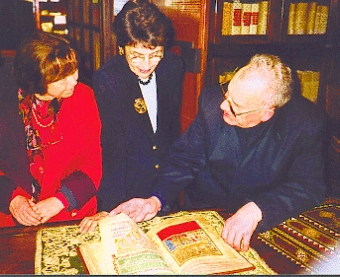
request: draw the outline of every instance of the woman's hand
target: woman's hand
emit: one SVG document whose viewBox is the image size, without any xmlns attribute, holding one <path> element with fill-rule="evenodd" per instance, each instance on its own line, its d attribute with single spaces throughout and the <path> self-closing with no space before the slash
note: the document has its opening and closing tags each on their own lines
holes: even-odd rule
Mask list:
<svg viewBox="0 0 340 277">
<path fill-rule="evenodd" d="M 13 217 L 21 224 L 27 226 L 32 226 L 32 225 L 36 226 L 42 223 L 41 221 L 42 217 L 37 213 L 33 210 L 32 206 L 36 205 L 33 201 L 23 196 L 19 195 L 17 195 L 10 203 L 9 209 Z"/>
<path fill-rule="evenodd" d="M 44 223 L 54 216 L 58 214 L 64 207 L 63 203 L 57 198 L 55 197 L 51 197 L 40 201 L 32 206 L 32 208 L 35 212 L 41 216 L 41 223 Z"/>
<path fill-rule="evenodd" d="M 121 204 L 114 209 L 110 212 L 110 216 L 112 216 L 116 215 L 120 213 L 124 213 L 130 217 L 133 221 L 137 222 L 146 221 L 156 216 L 159 211 L 161 207 L 161 203 L 159 199 L 157 197 L 153 196 L 147 199 L 138 198 L 134 198 Z"/>
<path fill-rule="evenodd" d="M 89 232 L 93 232 L 98 224 L 98 221 L 103 218 L 107 217 L 109 215 L 107 212 L 103 211 L 101 212 L 96 214 L 90 217 L 85 217 L 80 223 L 80 232 L 83 233 Z"/>
</svg>

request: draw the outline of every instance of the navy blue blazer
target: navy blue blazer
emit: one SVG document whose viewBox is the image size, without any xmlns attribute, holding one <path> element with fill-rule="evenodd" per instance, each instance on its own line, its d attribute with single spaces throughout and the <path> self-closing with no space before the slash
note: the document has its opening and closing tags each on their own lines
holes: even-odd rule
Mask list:
<svg viewBox="0 0 340 277">
<path fill-rule="evenodd" d="M 290 217 L 295 216 L 321 203 L 325 195 L 325 186 L 323 180 L 322 135 L 324 116 L 318 112 L 313 104 L 300 96 L 295 96 L 285 105 L 276 111 L 274 116 L 267 122 L 271 122 L 259 139 L 255 142 L 243 153 L 236 128 L 225 123 L 220 108 L 222 97 L 219 86 L 205 90 L 200 97 L 199 112 L 192 124 L 171 149 L 167 163 L 158 176 L 157 185 L 151 195 L 155 195 L 159 197 L 164 207 L 173 202 L 180 191 L 186 188 L 186 200 L 189 208 L 225 208 L 230 212 L 234 212 L 245 204 L 252 201 L 260 208 L 263 214 L 263 219 L 258 227 L 258 231 L 264 231 L 280 223 Z"/>
<path fill-rule="evenodd" d="M 137 77 L 130 69 L 124 56 L 117 56 L 112 59 L 95 73 L 93 79 L 93 85 L 97 100 L 102 123 L 103 177 L 98 193 L 99 210 L 110 211 L 119 204 L 133 197 L 146 197 L 150 194 L 154 180 L 163 164 L 171 145 L 180 136 L 180 113 L 182 94 L 182 83 L 184 73 L 182 59 L 178 56 L 167 51 L 156 69 L 158 115 L 157 116 L 157 133 L 153 132 L 148 113 L 140 114 L 134 110 L 134 99 L 143 98 Z"/>
</svg>

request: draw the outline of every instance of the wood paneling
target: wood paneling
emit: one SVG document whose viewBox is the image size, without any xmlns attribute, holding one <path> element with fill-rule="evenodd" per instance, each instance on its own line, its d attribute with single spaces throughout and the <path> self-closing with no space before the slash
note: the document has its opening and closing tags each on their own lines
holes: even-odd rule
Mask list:
<svg viewBox="0 0 340 277">
<path fill-rule="evenodd" d="M 192 121 L 197 113 L 198 109 L 198 97 L 204 85 L 204 78 L 206 70 L 207 55 L 208 35 L 210 4 L 209 0 L 152 0 L 164 13 L 172 19 L 176 34 L 176 41 L 183 41 L 192 43 L 192 48 L 200 49 L 201 53 L 200 62 L 200 72 L 196 73 L 186 72 L 184 83 L 183 96 L 183 101 L 181 115 L 182 130 L 184 131 Z"/>
</svg>

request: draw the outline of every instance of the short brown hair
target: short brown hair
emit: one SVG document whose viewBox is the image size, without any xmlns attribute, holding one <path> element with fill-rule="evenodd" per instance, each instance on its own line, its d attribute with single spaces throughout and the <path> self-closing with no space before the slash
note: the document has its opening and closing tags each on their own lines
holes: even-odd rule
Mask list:
<svg viewBox="0 0 340 277">
<path fill-rule="evenodd" d="M 14 74 L 18 84 L 25 94 L 33 94 L 38 93 L 42 95 L 46 93 L 48 84 L 55 82 L 73 74 L 78 69 L 78 61 L 76 52 L 69 44 L 67 40 L 58 36 L 42 32 L 36 32 L 32 37 L 24 41 L 22 45 L 17 52 L 14 61 Z"/>
<path fill-rule="evenodd" d="M 131 0 L 126 3 L 121 11 L 117 15 L 113 23 L 113 30 L 116 36 L 117 44 L 122 47 L 129 45 L 135 45 L 138 43 L 153 47 L 162 46 L 169 48 L 174 38 L 175 34 L 171 20 L 154 5 L 146 0 Z"/>
</svg>

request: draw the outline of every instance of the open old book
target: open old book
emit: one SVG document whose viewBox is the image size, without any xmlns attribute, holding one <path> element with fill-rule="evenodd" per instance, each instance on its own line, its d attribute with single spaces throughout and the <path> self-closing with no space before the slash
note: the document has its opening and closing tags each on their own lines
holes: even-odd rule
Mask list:
<svg viewBox="0 0 340 277">
<path fill-rule="evenodd" d="M 99 226 L 101 237 L 101 242 L 80 245 L 80 251 L 90 274 L 122 274 L 126 275 L 135 274 L 194 274 L 231 273 L 251 270 L 256 268 L 235 250 L 225 243 L 211 223 L 207 218 L 223 219 L 215 211 L 208 211 L 208 217 L 197 212 L 183 213 L 179 216 L 156 217 L 152 220 L 152 224 L 145 223 L 144 231 L 125 214 L 120 214 L 114 217 L 108 217 L 99 221 Z"/>
</svg>

